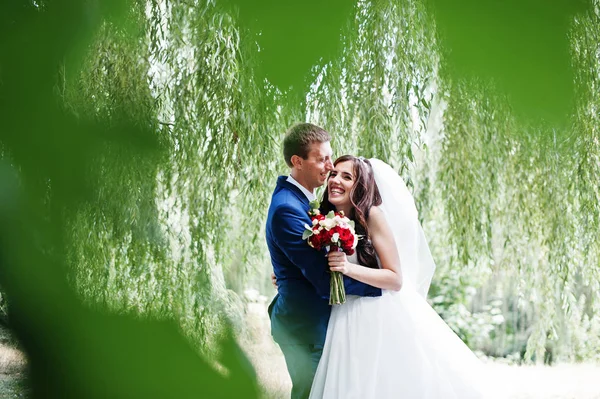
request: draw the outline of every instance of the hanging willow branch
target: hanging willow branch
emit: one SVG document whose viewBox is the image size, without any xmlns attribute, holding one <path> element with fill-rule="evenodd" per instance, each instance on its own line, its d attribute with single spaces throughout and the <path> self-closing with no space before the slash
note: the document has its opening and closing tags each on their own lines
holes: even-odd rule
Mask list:
<svg viewBox="0 0 600 399">
<path fill-rule="evenodd" d="M 571 32 L 578 102 L 569 132 L 554 132 L 551 127 L 528 126 L 514 117 L 509 104 L 491 81 L 452 81 L 442 73 L 445 61 L 436 36 L 435 22 L 422 1 L 358 1 L 342 37 L 342 51 L 333 61 L 314 66 L 312 83 L 306 96 L 280 90 L 256 78 L 256 44 L 253 36 L 238 25 L 235 15 L 222 11 L 211 2 L 152 1 L 132 7 L 130 18 L 138 23 L 137 36 L 106 23 L 96 39 L 81 74 L 63 70 L 58 91 L 71 112 L 117 122 L 124 113 L 155 132 L 156 150 L 152 157 L 138 157 L 133 149 L 118 145 L 107 149 L 113 156 L 95 160 L 111 176 L 89 174 L 89 181 L 108 181 L 90 207 L 71 217 L 73 282 L 86 299 L 118 310 L 136 309 L 142 314 L 178 317 L 184 331 L 205 348 L 220 330 L 225 316 L 241 321 L 242 305 L 238 294 L 252 285 L 268 292 L 269 259 L 264 240 L 263 223 L 276 176 L 287 172 L 279 148 L 286 127 L 299 120 L 311 120 L 332 132 L 335 155 L 347 153 L 380 158 L 398 170 L 412 189 L 438 266 L 430 296 L 435 307 L 465 341 L 493 356 L 542 357 L 543 349 L 552 347 L 554 355 L 570 359 L 591 357 L 600 342 L 592 337 L 600 328 L 600 304 L 594 295 L 600 288 L 598 231 L 600 216 L 599 74 L 598 1 L 594 11 L 575 20 Z M 538 139 L 552 134 L 559 140 Z"/>
</svg>

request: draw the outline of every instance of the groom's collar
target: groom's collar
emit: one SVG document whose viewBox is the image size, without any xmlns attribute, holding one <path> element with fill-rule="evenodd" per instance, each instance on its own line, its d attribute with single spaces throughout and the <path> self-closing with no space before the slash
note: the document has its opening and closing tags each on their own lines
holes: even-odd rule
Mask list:
<svg viewBox="0 0 600 399">
<path fill-rule="evenodd" d="M 298 199 L 298 200 L 307 205 L 310 203 L 306 195 L 295 185 L 288 181 L 288 176 L 279 176 L 277 180 L 277 190 L 286 189 L 293 193 Z"/>
<path fill-rule="evenodd" d="M 301 192 L 305 195 L 309 202 L 314 201 L 316 198 L 314 192 L 311 192 L 303 186 L 296 180 L 290 175 L 289 175 L 286 181 L 294 185 L 299 188 Z"/>
</svg>

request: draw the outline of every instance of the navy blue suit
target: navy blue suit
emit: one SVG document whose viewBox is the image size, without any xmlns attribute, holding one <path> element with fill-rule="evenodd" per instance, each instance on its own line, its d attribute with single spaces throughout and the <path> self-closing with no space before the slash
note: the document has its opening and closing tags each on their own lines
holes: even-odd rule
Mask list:
<svg viewBox="0 0 600 399">
<path fill-rule="evenodd" d="M 329 304 L 330 278 L 328 265 L 325 253 L 311 248 L 302 237 L 305 224 L 312 224 L 308 214 L 309 201 L 299 188 L 287 181 L 287 176 L 280 176 L 271 200 L 266 227 L 266 238 L 278 286 L 278 293 L 269 307 L 272 336 L 282 349 L 293 384 L 292 399 L 307 399 L 313 379 L 322 351 L 331 309 Z M 345 294 L 364 296 L 380 296 L 382 290 L 344 276 Z"/>
</svg>

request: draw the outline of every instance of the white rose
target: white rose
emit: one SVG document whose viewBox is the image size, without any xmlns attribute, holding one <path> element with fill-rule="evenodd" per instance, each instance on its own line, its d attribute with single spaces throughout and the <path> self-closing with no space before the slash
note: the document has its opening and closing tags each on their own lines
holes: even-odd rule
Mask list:
<svg viewBox="0 0 600 399">
<path fill-rule="evenodd" d="M 335 220 L 333 219 L 324 219 L 319 222 L 320 225 L 328 230 L 335 226 Z"/>
<path fill-rule="evenodd" d="M 337 243 L 339 240 L 339 233 L 334 233 L 332 236 L 332 241 L 333 243 Z"/>
</svg>

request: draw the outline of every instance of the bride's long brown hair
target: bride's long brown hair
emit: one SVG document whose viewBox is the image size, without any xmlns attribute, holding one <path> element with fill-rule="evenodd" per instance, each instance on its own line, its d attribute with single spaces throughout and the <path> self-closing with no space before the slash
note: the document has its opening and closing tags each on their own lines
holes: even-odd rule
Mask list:
<svg viewBox="0 0 600 399">
<path fill-rule="evenodd" d="M 355 221 L 355 229 L 357 234 L 362 236 L 357 245 L 356 251 L 358 260 L 361 265 L 373 268 L 379 268 L 374 248 L 371 241 L 367 222 L 370 210 L 372 206 L 378 206 L 382 204 L 382 200 L 374 178 L 372 167 L 369 161 L 361 157 L 359 158 L 352 155 L 344 155 L 334 160 L 334 166 L 342 162 L 352 162 L 352 166 L 354 177 L 354 184 L 351 189 L 349 195 L 352 207 L 351 214 L 346 216 Z M 335 206 L 329 202 L 328 195 L 328 190 L 325 190 L 321 208 L 323 213 L 325 214 L 332 210 L 335 210 Z"/>
</svg>

